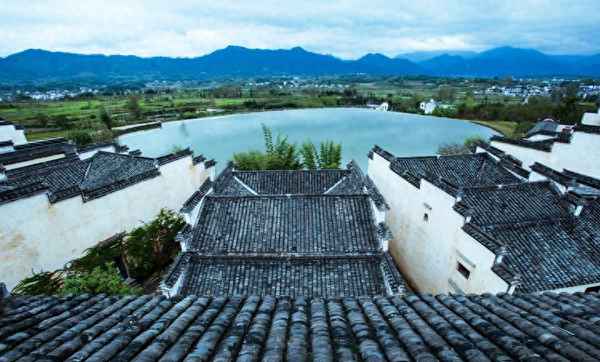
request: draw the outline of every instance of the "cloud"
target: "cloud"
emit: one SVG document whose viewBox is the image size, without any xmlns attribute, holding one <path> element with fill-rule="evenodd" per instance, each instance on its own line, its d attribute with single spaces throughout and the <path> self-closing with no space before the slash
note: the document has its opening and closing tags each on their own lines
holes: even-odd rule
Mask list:
<svg viewBox="0 0 600 362">
<path fill-rule="evenodd" d="M 392 56 L 404 52 L 434 50 L 481 50 L 502 45 L 530 47 L 551 53 L 599 53 L 600 16 L 597 0 L 565 1 L 561 0 L 449 1 L 379 1 L 314 1 L 290 2 L 263 0 L 248 2 L 222 0 L 218 1 L 152 1 L 80 0 L 28 1 L 25 7 L 22 1 L 4 0 L 0 12 L 0 56 L 31 48 L 90 53 L 180 56 L 198 56 L 231 44 L 260 48 L 288 48 L 296 46 L 345 58 L 355 58 L 369 52 L 379 52 Z"/>
</svg>

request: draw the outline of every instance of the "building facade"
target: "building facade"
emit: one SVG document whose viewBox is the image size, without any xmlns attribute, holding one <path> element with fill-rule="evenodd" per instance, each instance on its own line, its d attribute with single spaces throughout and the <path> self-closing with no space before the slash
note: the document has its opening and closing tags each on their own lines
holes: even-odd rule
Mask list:
<svg viewBox="0 0 600 362">
<path fill-rule="evenodd" d="M 162 208 L 178 210 L 188 196 L 214 173 L 213 164 L 187 150 L 157 158 L 149 158 L 105 151 L 111 145 L 102 145 L 81 149 L 81 154 L 67 142 L 54 142 L 50 148 L 37 150 L 35 146 L 0 155 L 0 160 L 9 163 L 0 170 L 0 261 L 0 278 L 11 288 L 33 272 L 48 271 L 61 268 L 68 262 L 82 255 L 84 250 L 118 233 L 129 230 L 156 216 Z"/>
<path fill-rule="evenodd" d="M 432 293 L 535 292 L 551 290 L 558 291 L 582 291 L 591 290 L 600 285 L 600 226 L 596 214 L 600 203 L 594 194 L 590 179 L 565 177 L 567 185 L 560 185 L 555 180 L 536 173 L 541 181 L 529 182 L 529 172 L 522 169 L 515 159 L 506 156 L 498 157 L 486 152 L 467 155 L 398 158 L 376 146 L 370 154 L 368 173 L 390 206 L 386 219 L 394 237 L 389 249 L 406 279 L 417 291 Z"/>
<path fill-rule="evenodd" d="M 490 141 L 491 146 L 499 149 L 522 161 L 523 167 L 529 170 L 531 165 L 537 162 L 557 170 L 568 170 L 598 178 L 600 178 L 600 168 L 597 161 L 600 157 L 600 124 L 598 120 L 599 114 L 587 113 L 583 116 L 581 124 L 573 126 L 559 124 L 553 121 L 547 120 L 539 122 L 524 138 L 516 140 L 499 136 L 492 137 Z"/>
</svg>

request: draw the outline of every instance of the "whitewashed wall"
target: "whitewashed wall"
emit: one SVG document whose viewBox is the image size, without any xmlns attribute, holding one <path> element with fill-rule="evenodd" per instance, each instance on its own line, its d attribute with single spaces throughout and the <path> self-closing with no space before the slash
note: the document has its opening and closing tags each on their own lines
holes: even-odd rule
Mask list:
<svg viewBox="0 0 600 362">
<path fill-rule="evenodd" d="M 385 219 L 395 238 L 390 244 L 390 251 L 403 274 L 409 282 L 418 292 L 435 293 L 461 292 L 506 291 L 509 286 L 491 270 L 495 258 L 494 254 L 464 232 L 461 228 L 465 219 L 452 209 L 456 199 L 423 179 L 419 190 L 388 168 L 390 163 L 374 152 L 373 159 L 369 160 L 368 173 L 390 206 Z M 470 270 L 470 276 L 467 281 L 456 269 L 458 260 Z M 423 217 L 427 214 L 427 222 Z"/>
<path fill-rule="evenodd" d="M 27 140 L 25 136 L 24 130 L 20 130 L 16 129 L 14 125 L 0 125 L 0 142 L 5 141 L 12 141 L 16 145 L 27 143 Z"/>
<path fill-rule="evenodd" d="M 523 167 L 529 170 L 529 166 L 537 162 L 559 171 L 566 169 L 594 177 L 600 178 L 600 145 L 600 135 L 581 132 L 574 132 L 570 144 L 555 142 L 551 152 L 546 152 L 510 144 L 500 142 L 492 141 L 491 145 L 500 149 L 505 152 L 510 154 L 523 162 Z"/>
<path fill-rule="evenodd" d="M 13 288 L 18 281 L 31 274 L 33 270 L 37 272 L 54 270 L 63 267 L 65 263 L 80 256 L 85 249 L 120 232 L 129 230 L 154 218 L 162 208 L 178 210 L 186 199 L 201 185 L 215 167 L 206 170 L 203 163 L 193 165 L 191 156 L 160 166 L 161 175 L 91 201 L 84 203 L 79 196 L 52 204 L 48 202 L 47 196 L 43 194 L 0 205 L 0 280 L 6 283 L 8 288 Z"/>
</svg>

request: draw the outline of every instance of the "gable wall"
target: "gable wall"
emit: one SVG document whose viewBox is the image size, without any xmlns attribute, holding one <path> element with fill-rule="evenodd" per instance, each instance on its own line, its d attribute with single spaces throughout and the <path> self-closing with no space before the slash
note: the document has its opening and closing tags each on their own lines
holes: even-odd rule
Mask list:
<svg viewBox="0 0 600 362">
<path fill-rule="evenodd" d="M 600 135 L 592 134 L 581 132 L 574 132 L 570 143 L 554 142 L 551 152 L 546 152 L 510 144 L 500 142 L 492 141 L 491 145 L 515 157 L 523 162 L 523 167 L 528 170 L 533 163 L 538 162 L 544 165 L 559 171 L 566 169 L 594 177 L 600 178 L 600 165 L 598 161 L 600 158 Z"/>
<path fill-rule="evenodd" d="M 160 166 L 161 175 L 84 203 L 79 195 L 53 204 L 49 203 L 46 194 L 41 194 L 0 205 L 0 279 L 7 284 L 7 288 L 13 288 L 19 280 L 31 274 L 32 269 L 38 272 L 42 270 L 49 271 L 62 268 L 65 263 L 80 256 L 85 249 L 120 232 L 129 230 L 154 218 L 162 208 L 178 210 L 185 201 L 203 182 L 214 168 L 204 170 L 204 163 L 193 165 L 191 156 Z"/>
<path fill-rule="evenodd" d="M 463 232 L 461 228 L 465 219 L 452 209 L 456 199 L 426 181 L 421 179 L 421 187 L 417 188 L 389 169 L 389 162 L 374 152 L 373 160 L 369 160 L 368 173 L 386 200 L 390 207 L 385 219 L 395 238 L 390 244 L 390 251 L 403 274 L 416 291 L 427 293 L 437 293 L 483 291 L 507 291 L 507 284 L 491 271 L 491 267 L 495 257 L 493 253 Z M 456 270 L 458 259 L 472 271 L 468 281 Z M 426 212 L 429 220 L 423 220 Z M 470 266 L 466 260 L 475 266 Z"/>
<path fill-rule="evenodd" d="M 14 125 L 0 125 L 0 142 L 5 141 L 13 141 L 13 144 L 18 145 L 27 143 L 27 140 L 25 136 L 24 130 L 17 130 Z"/>
</svg>

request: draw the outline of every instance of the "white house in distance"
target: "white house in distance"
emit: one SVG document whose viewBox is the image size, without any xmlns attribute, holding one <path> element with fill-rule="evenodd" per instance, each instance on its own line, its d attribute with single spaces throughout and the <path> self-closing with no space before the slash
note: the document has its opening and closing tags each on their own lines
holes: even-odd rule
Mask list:
<svg viewBox="0 0 600 362">
<path fill-rule="evenodd" d="M 423 101 L 419 104 L 419 108 L 425 113 L 423 114 L 432 114 L 438 106 L 438 104 L 435 100 L 431 99 L 427 102 Z"/>
<path fill-rule="evenodd" d="M 536 161 L 554 169 L 561 170 L 565 169 L 597 178 L 600 178 L 600 168 L 598 164 L 600 157 L 600 113 L 584 113 L 581 124 L 574 126 L 562 125 L 552 120 L 539 121 L 527 134 L 524 138 L 516 140 L 499 136 L 491 137 L 491 145 L 515 157 L 523 162 L 524 168 L 529 169 Z"/>
<path fill-rule="evenodd" d="M 600 288 L 600 181 L 583 175 L 561 173 L 546 167 L 535 166 L 537 178 L 544 181 L 529 182 L 530 172 L 523 169 L 518 161 L 495 150 L 496 155 L 481 149 L 479 153 L 466 155 L 398 158 L 376 146 L 369 155 L 368 174 L 386 200 L 390 208 L 385 217 L 394 237 L 389 249 L 407 280 L 419 292 L 436 293 L 529 292 L 554 291 L 590 291 Z"/>
<path fill-rule="evenodd" d="M 17 146 L 12 152 L 0 154 L 0 276 L 10 289 L 34 271 L 38 272 L 58 269 L 68 262 L 80 256 L 84 250 L 123 231 L 129 230 L 155 217 L 162 208 L 179 209 L 186 199 L 214 174 L 214 161 L 206 161 L 202 156 L 194 157 L 190 149 L 156 158 L 138 157 L 139 152 L 121 153 L 126 149 L 113 144 L 103 144 L 78 150 L 62 138 Z"/>
<path fill-rule="evenodd" d="M 18 145 L 27 143 L 27 140 L 25 136 L 25 132 L 23 127 L 12 123 L 0 117 L 0 153 L 6 152 L 10 150 L 13 145 Z"/>
</svg>

